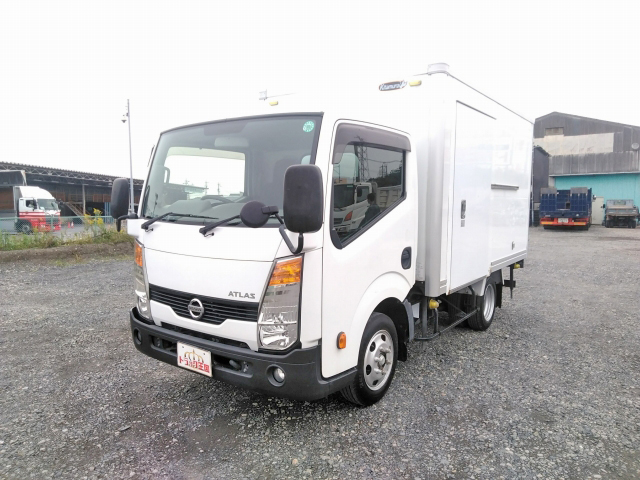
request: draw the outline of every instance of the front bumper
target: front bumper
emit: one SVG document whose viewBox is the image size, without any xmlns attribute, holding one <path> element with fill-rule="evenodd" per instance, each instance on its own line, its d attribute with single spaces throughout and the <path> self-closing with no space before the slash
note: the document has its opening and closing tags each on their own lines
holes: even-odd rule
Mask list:
<svg viewBox="0 0 640 480">
<path fill-rule="evenodd" d="M 297 349 L 282 355 L 268 354 L 204 339 L 181 333 L 149 323 L 142 319 L 135 307 L 130 310 L 130 322 L 133 342 L 137 349 L 148 356 L 172 365 L 177 366 L 177 357 L 174 346 L 178 341 L 212 352 L 212 378 L 264 394 L 301 400 L 315 400 L 323 398 L 347 386 L 356 374 L 355 367 L 329 379 L 324 379 L 321 374 L 321 346 L 305 349 Z M 281 385 L 274 381 L 270 372 L 277 366 L 285 372 L 285 380 Z M 233 368 L 229 360 L 241 366 L 240 370 Z"/>
</svg>

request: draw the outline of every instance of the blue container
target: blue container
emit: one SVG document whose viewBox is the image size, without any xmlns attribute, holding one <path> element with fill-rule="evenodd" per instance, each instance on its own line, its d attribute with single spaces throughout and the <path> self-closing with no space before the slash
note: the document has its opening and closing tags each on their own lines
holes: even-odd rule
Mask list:
<svg viewBox="0 0 640 480">
<path fill-rule="evenodd" d="M 568 190 L 558 190 L 552 187 L 541 189 L 540 218 L 587 218 L 591 216 L 592 196 L 592 189 L 584 187 L 575 187 Z"/>
</svg>

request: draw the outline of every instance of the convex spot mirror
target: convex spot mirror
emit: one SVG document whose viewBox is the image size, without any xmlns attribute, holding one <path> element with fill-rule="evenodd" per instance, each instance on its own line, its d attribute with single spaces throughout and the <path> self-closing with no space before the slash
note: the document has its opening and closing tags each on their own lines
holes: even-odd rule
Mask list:
<svg viewBox="0 0 640 480">
<path fill-rule="evenodd" d="M 304 165 L 292 165 L 285 171 L 283 209 L 285 227 L 290 231 L 297 233 L 309 233 L 318 231 L 322 227 L 323 213 L 323 187 L 321 171 L 316 165 L 308 164 Z"/>
<path fill-rule="evenodd" d="M 240 218 L 243 224 L 252 228 L 259 228 L 265 225 L 269 219 L 272 213 L 270 208 L 265 206 L 263 203 L 256 201 L 250 201 L 244 205 L 240 213 Z M 275 207 L 275 213 L 277 213 L 277 207 Z"/>
</svg>

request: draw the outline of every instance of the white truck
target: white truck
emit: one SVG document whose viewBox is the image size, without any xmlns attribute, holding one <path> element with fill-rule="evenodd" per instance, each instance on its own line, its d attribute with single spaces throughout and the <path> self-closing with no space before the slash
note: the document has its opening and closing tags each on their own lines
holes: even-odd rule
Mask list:
<svg viewBox="0 0 640 480">
<path fill-rule="evenodd" d="M 19 233 L 30 234 L 34 231 L 47 231 L 60 230 L 60 209 L 54 197 L 48 191 L 36 186 L 27 186 L 25 172 L 20 170 L 5 170 L 0 172 L 0 230 Z"/>
<path fill-rule="evenodd" d="M 291 98 L 264 102 L 251 114 L 163 131 L 156 145 L 138 212 L 127 214 L 128 179 L 117 179 L 112 188 L 112 213 L 120 220 L 127 219 L 127 232 L 135 238 L 135 305 L 129 313 L 134 347 L 148 356 L 225 382 L 267 394 L 307 400 L 318 399 L 339 391 L 354 404 L 370 405 L 378 401 L 390 387 L 398 361 L 407 361 L 407 343 L 430 340 L 464 321 L 473 330 L 486 330 L 492 323 L 496 307 L 501 307 L 503 287 L 514 288 L 513 269 L 522 266 L 527 253 L 533 124 L 449 74 L 446 64 L 435 64 L 425 74 L 382 85 L 348 103 L 344 94 L 339 104 Z M 358 181 L 389 189 L 384 205 L 373 209 L 364 225 L 344 235 L 334 229 L 336 193 L 335 173 L 363 146 L 367 147 L 367 163 L 360 169 Z M 202 187 L 197 196 L 190 191 L 186 185 Z"/>
</svg>

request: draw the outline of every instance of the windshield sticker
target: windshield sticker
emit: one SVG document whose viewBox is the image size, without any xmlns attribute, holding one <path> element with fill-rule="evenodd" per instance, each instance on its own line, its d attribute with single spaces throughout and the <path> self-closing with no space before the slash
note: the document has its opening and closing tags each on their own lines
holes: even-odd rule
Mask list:
<svg viewBox="0 0 640 480">
<path fill-rule="evenodd" d="M 307 133 L 309 133 L 313 131 L 315 126 L 315 123 L 312 121 L 307 121 L 303 126 L 303 131 Z"/>
</svg>

